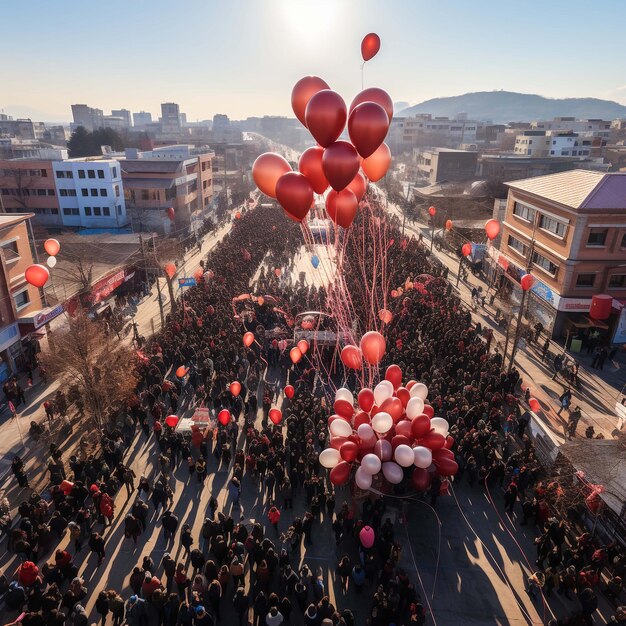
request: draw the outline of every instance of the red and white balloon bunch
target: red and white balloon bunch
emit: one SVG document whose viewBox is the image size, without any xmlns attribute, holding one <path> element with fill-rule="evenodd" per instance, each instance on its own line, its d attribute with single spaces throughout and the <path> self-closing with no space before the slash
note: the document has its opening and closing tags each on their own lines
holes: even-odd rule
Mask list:
<svg viewBox="0 0 626 626">
<path fill-rule="evenodd" d="M 320 465 L 330 470 L 330 480 L 333 485 L 340 486 L 348 482 L 355 467 L 354 480 L 358 487 L 365 490 L 370 488 L 374 479 L 382 470 L 383 478 L 393 485 L 402 482 L 406 468 L 414 467 L 411 478 L 413 488 L 419 492 L 427 490 L 436 471 L 441 477 L 454 476 L 459 469 L 451 448 L 454 442 L 448 433 L 449 425 L 445 419 L 434 416 L 434 408 L 427 403 L 428 387 L 422 383 L 412 380 L 402 387 L 402 371 L 398 365 L 390 365 L 386 371 L 385 378 L 374 389 L 364 388 L 358 394 L 358 407 L 355 409 L 353 394 L 346 388 L 337 389 L 334 405 L 335 414 L 329 417 L 330 446 L 319 454 Z"/>
<path fill-rule="evenodd" d="M 347 229 L 351 225 L 366 189 L 367 179 L 377 181 L 385 175 L 391 161 L 391 152 L 384 142 L 393 116 L 393 101 L 386 92 L 378 88 L 365 89 L 356 96 L 348 108 L 342 97 L 330 88 L 324 80 L 315 76 L 306 76 L 298 81 L 292 90 L 291 103 L 295 115 L 309 131 L 318 144 L 305 150 L 300 157 L 296 173 L 279 153 L 263 153 L 253 163 L 252 174 L 257 187 L 267 195 L 277 199 L 289 217 L 299 222 L 305 219 L 314 202 L 314 194 L 323 194 L 331 187 L 325 202 L 327 214 L 335 224 Z M 364 40 L 369 42 L 362 56 L 366 62 L 378 51 L 376 34 L 370 34 Z M 350 141 L 338 140 L 347 126 Z"/>
</svg>

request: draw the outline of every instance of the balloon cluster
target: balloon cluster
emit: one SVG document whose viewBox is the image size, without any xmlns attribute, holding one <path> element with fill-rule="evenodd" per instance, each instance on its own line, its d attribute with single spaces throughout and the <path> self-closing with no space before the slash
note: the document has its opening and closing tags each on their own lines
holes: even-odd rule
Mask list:
<svg viewBox="0 0 626 626">
<path fill-rule="evenodd" d="M 378 88 L 368 88 L 358 93 L 348 108 L 343 98 L 322 79 L 315 76 L 306 76 L 298 81 L 292 90 L 291 103 L 295 115 L 310 132 L 318 145 L 309 148 L 300 155 L 297 172 L 292 171 L 290 164 L 280 155 L 275 153 L 264 153 L 254 161 L 252 172 L 257 187 L 265 194 L 278 200 L 289 217 L 298 222 L 305 219 L 314 202 L 314 194 L 324 194 L 330 186 L 325 203 L 327 214 L 336 225 L 347 228 L 351 225 L 367 186 L 367 180 L 379 181 L 386 173 L 391 161 L 391 152 L 384 142 L 393 116 L 393 101 L 386 92 Z M 362 50 L 364 61 L 370 60 L 378 51 L 381 42 L 376 34 L 371 33 L 363 39 Z M 350 141 L 338 140 L 347 126 Z"/>
<path fill-rule="evenodd" d="M 429 489 L 434 473 L 443 477 L 454 476 L 459 469 L 451 448 L 455 441 L 448 435 L 449 425 L 445 419 L 434 416 L 434 408 L 427 403 L 428 389 L 425 384 L 412 380 L 402 387 L 402 371 L 398 365 L 390 365 L 386 371 L 385 378 L 374 389 L 364 388 L 358 393 L 358 407 L 355 409 L 353 394 L 346 388 L 337 389 L 334 405 L 334 414 L 329 417 L 330 446 L 319 454 L 320 465 L 330 470 L 330 482 L 336 486 L 347 484 L 355 467 L 354 482 L 361 489 L 367 490 L 371 487 L 374 479 L 380 472 L 388 483 L 397 484 L 403 481 L 407 469 L 412 467 L 411 482 L 415 491 L 421 492 Z"/>
<path fill-rule="evenodd" d="M 44 243 L 44 249 L 49 256 L 46 260 L 47 267 L 41 264 L 31 264 L 25 271 L 24 277 L 28 283 L 38 288 L 42 288 L 49 279 L 50 275 L 49 268 L 55 267 L 57 262 L 56 256 L 60 250 L 60 244 L 57 239 L 49 238 Z"/>
</svg>

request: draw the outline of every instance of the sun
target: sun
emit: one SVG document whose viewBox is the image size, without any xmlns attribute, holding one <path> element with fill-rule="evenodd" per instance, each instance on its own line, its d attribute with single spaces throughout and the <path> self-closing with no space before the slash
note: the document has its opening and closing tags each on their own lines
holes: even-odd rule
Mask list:
<svg viewBox="0 0 626 626">
<path fill-rule="evenodd" d="M 342 3 L 338 0 L 282 0 L 279 10 L 287 28 L 293 37 L 303 43 L 313 43 L 336 26 Z"/>
</svg>

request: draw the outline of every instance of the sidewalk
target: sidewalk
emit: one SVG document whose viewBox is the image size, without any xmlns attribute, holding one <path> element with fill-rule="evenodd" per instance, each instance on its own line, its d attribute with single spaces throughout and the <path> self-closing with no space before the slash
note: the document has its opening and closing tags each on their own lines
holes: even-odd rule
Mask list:
<svg viewBox="0 0 626 626">
<path fill-rule="evenodd" d="M 612 439 L 612 433 L 619 423 L 614 408 L 616 397 L 626 381 L 626 365 L 617 362 L 617 368 L 608 360 L 602 373 L 590 367 L 592 359 L 586 355 L 566 353 L 569 359 L 578 361 L 580 365 L 579 371 L 580 389 L 572 388 L 572 408 L 579 404 L 583 413 L 577 429 L 577 437 L 583 437 L 586 426 L 593 425 L 596 434 L 602 433 L 607 439 Z M 531 347 L 520 342 L 516 355 L 515 364 L 522 376 L 524 389 L 529 386 L 533 397 L 540 402 L 542 409 L 538 415 L 559 444 L 565 440 L 564 430 L 569 412 L 565 409 L 559 417 L 556 413 L 560 407 L 559 397 L 569 385 L 560 377 L 553 381 L 552 358 L 564 349 L 557 343 L 551 340 L 550 351 L 552 357 L 546 363 L 542 360 L 540 347 Z M 467 282 L 460 281 L 458 289 L 460 298 L 472 313 L 472 319 L 493 330 L 494 334 L 492 347 L 504 346 L 506 329 L 497 325 L 493 319 L 499 303 L 496 299 L 493 307 L 487 306 L 473 311 L 471 293 L 473 287 L 483 286 L 483 294 L 488 290 L 488 283 L 469 272 Z M 433 255 L 449 268 L 449 281 L 455 285 L 459 266 L 459 258 L 433 246 Z M 430 245 L 430 226 L 406 218 L 405 232 L 416 235 L 422 234 L 426 246 Z M 402 219 L 403 213 L 397 205 L 388 202 L 387 208 Z M 510 336 L 508 351 L 510 355 L 514 337 Z"/>
</svg>

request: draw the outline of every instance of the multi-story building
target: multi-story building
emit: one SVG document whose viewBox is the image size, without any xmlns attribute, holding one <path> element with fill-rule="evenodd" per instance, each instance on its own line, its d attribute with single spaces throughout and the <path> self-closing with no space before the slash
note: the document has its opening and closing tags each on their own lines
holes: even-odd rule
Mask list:
<svg viewBox="0 0 626 626">
<path fill-rule="evenodd" d="M 573 117 L 557 117 L 552 120 L 541 120 L 531 122 L 531 130 L 557 131 L 569 131 L 581 134 L 605 138 L 610 136 L 612 122 L 599 119 L 577 119 Z"/>
<path fill-rule="evenodd" d="M 212 164 L 215 154 L 205 148 L 194 148 L 188 145 L 174 145 L 143 152 L 133 149 L 127 149 L 124 158 L 120 160 L 127 204 L 135 230 L 147 230 L 168 233 L 174 230 L 193 233 L 211 207 L 213 192 L 213 181 Z M 170 218 L 168 212 L 170 208 L 174 209 L 174 223 Z"/>
<path fill-rule="evenodd" d="M 130 222 L 127 216 L 122 177 L 121 166 L 118 161 L 110 159 L 92 160 L 73 159 L 53 162 L 53 169 L 57 189 L 62 225 L 72 228 L 121 228 Z"/>
<path fill-rule="evenodd" d="M 174 103 L 161 103 L 161 116 L 160 121 L 163 134 L 174 133 L 180 132 L 182 127 L 180 113 L 180 108 L 178 104 Z"/>
<path fill-rule="evenodd" d="M 476 139 L 477 128 L 479 123 L 475 121 L 464 119 L 464 115 L 459 119 L 452 119 L 445 117 L 434 117 L 429 114 L 418 114 L 413 117 L 403 118 L 402 127 L 402 142 L 404 146 L 432 146 L 455 147 L 464 143 L 474 143 Z"/>
<path fill-rule="evenodd" d="M 103 111 L 100 109 L 90 107 L 84 104 L 73 104 L 71 106 L 73 118 L 72 128 L 74 129 L 79 126 L 82 126 L 89 131 L 93 131 L 104 126 L 104 118 Z"/>
<path fill-rule="evenodd" d="M 20 326 L 24 321 L 29 322 L 37 316 L 46 315 L 49 311 L 43 310 L 40 290 L 26 282 L 24 272 L 34 262 L 28 221 L 34 216 L 31 212 L 0 215 L 0 262 L 2 271 L 0 271 L 0 382 L 4 382 L 8 377 L 25 365 L 34 352 L 34 347 L 28 343 L 28 331 L 20 333 Z M 43 321 L 39 326 L 43 326 L 47 321 Z M 32 348 L 32 353 L 24 354 Z"/>
<path fill-rule="evenodd" d="M 551 130 L 547 131 L 539 130 L 528 130 L 516 136 L 514 151 L 515 155 L 537 157 L 568 157 L 572 156 L 582 160 L 591 158 L 595 156 L 599 157 L 603 142 L 601 137 L 584 134 L 580 135 L 572 131 Z"/>
<path fill-rule="evenodd" d="M 133 122 L 135 127 L 139 127 L 147 125 L 152 123 L 152 117 L 151 113 L 143 111 L 133 113 Z"/>
<path fill-rule="evenodd" d="M 469 180 L 476 176 L 477 157 L 478 153 L 474 151 L 457 150 L 445 148 L 435 148 L 426 150 L 420 150 L 416 149 L 415 153 L 418 175 L 432 184 L 443 182 L 456 182 Z"/>
<path fill-rule="evenodd" d="M 14 119 L 10 116 L 3 115 L 0 119 L 0 135 L 4 135 L 21 139 L 29 140 L 33 140 L 37 138 L 36 134 L 35 125 L 31 119 Z"/>
<path fill-rule="evenodd" d="M 557 336 L 572 328 L 583 329 L 590 325 L 600 330 L 607 342 L 612 341 L 626 298 L 626 173 L 605 173 L 578 169 L 572 171 L 510 182 L 500 248 L 491 255 L 507 268 L 503 275 L 516 284 L 529 268 L 535 279 L 529 306 L 530 311 L 539 311 L 538 319 Z M 592 322 L 588 315 L 594 294 L 607 294 L 613 297 L 614 309 L 608 320 Z"/>
<path fill-rule="evenodd" d="M 131 112 L 126 109 L 121 109 L 117 110 L 111 110 L 111 116 L 115 117 L 120 118 L 124 121 L 125 128 L 129 128 L 132 127 L 132 119 Z"/>
</svg>

